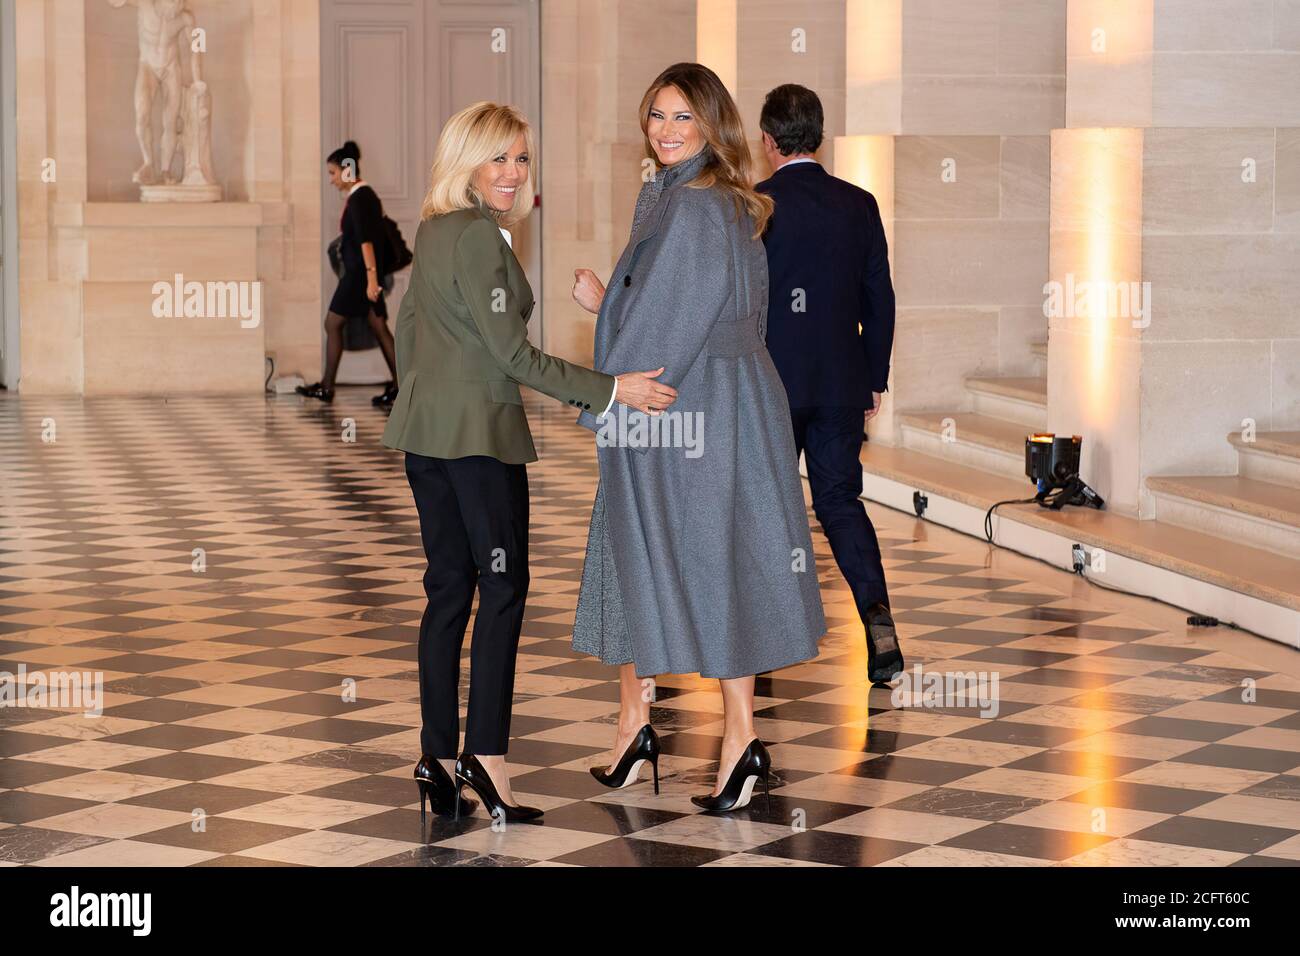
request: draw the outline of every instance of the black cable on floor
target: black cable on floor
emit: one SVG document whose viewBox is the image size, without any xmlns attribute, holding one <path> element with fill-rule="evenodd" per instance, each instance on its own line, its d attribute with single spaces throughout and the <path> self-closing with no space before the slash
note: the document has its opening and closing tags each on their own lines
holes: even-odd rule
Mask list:
<svg viewBox="0 0 1300 956">
<path fill-rule="evenodd" d="M 1094 586 L 1123 595 L 1157 601 L 1188 612 L 1187 624 L 1191 626 L 1209 627 L 1220 626 L 1241 631 L 1247 631 L 1233 622 L 1223 621 L 1211 616 L 1199 615 L 1189 609 L 1168 601 L 1105 584 L 1085 574 L 1082 568 L 1077 568 L 1073 572 Z M 1038 498 L 1006 500 L 994 503 L 986 512 L 984 525 L 986 538 L 989 543 L 1026 558 L 1043 562 L 1055 567 L 1051 562 L 1003 544 L 996 544 L 993 539 L 992 516 L 996 508 L 1005 504 L 1022 504 L 1039 502 Z M 1050 505 L 1059 491 L 1041 500 Z"/>
<path fill-rule="evenodd" d="M 1028 498 L 1026 499 L 1012 499 L 997 502 L 990 506 L 985 515 L 984 524 L 985 535 L 989 543 L 993 543 L 993 538 L 992 517 L 996 508 L 1002 505 L 1011 504 L 1023 504 L 1037 502 L 1038 498 Z"/>
</svg>

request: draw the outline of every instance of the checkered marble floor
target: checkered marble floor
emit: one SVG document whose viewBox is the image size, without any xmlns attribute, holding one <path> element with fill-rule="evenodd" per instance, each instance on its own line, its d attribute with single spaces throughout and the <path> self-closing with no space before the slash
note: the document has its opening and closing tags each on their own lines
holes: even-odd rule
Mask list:
<svg viewBox="0 0 1300 956">
<path fill-rule="evenodd" d="M 86 400 L 0 397 L 0 672 L 101 672 L 104 710 L 0 707 L 0 861 L 7 865 L 1286 865 L 1300 861 L 1300 679 L 1253 663 L 1247 634 L 1216 641 L 1187 631 L 1178 610 L 1098 590 L 1069 575 L 873 505 L 908 667 L 997 675 L 1001 701 L 996 718 L 969 708 L 895 707 L 890 691 L 866 685 L 862 627 L 810 511 L 829 629 L 817 660 L 758 678 L 757 726 L 774 759 L 773 797 L 730 816 L 699 815 L 688 799 L 712 785 L 721 727 L 718 685 L 692 676 L 662 677 L 652 715 L 664 743 L 662 795 L 645 782 L 621 791 L 604 790 L 586 772 L 611 745 L 618 697 L 613 672 L 568 647 L 596 474 L 592 439 L 557 402 L 527 399 L 542 462 L 532 465 L 532 585 L 519 657 L 510 759 L 517 798 L 545 809 L 544 823 L 494 830 L 482 812 L 459 823 L 420 815 L 411 769 L 419 755 L 415 651 L 423 565 L 416 516 L 399 457 L 377 444 L 384 420 L 362 391 L 346 390 L 330 408 L 297 399 Z"/>
</svg>

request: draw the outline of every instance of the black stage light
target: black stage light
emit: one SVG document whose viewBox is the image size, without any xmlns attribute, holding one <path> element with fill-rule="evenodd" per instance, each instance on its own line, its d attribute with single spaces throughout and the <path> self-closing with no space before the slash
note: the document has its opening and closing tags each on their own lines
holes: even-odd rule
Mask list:
<svg viewBox="0 0 1300 956">
<path fill-rule="evenodd" d="M 1036 501 L 1042 506 L 1058 510 L 1067 504 L 1090 506 L 1099 509 L 1104 507 L 1104 500 L 1078 476 L 1082 440 L 1080 436 L 1057 436 L 1052 433 L 1035 433 L 1025 439 L 1025 474 L 1037 487 Z"/>
</svg>

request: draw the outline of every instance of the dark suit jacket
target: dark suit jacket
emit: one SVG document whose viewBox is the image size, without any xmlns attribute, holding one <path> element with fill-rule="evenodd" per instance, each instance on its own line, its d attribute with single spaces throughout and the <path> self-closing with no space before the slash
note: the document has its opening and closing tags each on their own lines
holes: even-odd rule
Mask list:
<svg viewBox="0 0 1300 956">
<path fill-rule="evenodd" d="M 791 407 L 822 406 L 873 407 L 872 392 L 886 391 L 895 320 L 895 299 L 890 277 L 885 234 L 877 202 L 870 193 L 828 174 L 818 163 L 799 163 L 781 168 L 755 188 L 775 199 L 775 211 L 764 236 L 769 268 L 769 300 L 767 346 L 785 386 Z"/>
</svg>

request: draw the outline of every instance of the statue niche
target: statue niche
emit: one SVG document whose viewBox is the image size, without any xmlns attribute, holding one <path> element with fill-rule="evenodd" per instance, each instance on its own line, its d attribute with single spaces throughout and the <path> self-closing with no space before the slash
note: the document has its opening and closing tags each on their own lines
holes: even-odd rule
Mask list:
<svg viewBox="0 0 1300 956">
<path fill-rule="evenodd" d="M 201 53 L 195 51 L 189 42 L 195 28 L 195 18 L 186 0 L 107 0 L 113 7 L 136 6 L 140 57 L 134 91 L 135 131 L 143 162 L 131 178 L 140 185 L 142 202 L 220 202 L 223 192 L 213 176 L 211 157 L 212 95 L 202 77 Z M 153 118 L 154 104 L 161 92 L 162 142 L 156 144 Z M 182 169 L 179 179 L 173 172 L 178 145 L 182 154 Z M 185 83 L 181 62 L 183 49 L 188 57 L 189 83 Z"/>
</svg>

